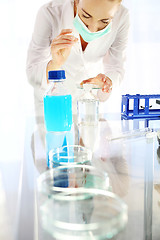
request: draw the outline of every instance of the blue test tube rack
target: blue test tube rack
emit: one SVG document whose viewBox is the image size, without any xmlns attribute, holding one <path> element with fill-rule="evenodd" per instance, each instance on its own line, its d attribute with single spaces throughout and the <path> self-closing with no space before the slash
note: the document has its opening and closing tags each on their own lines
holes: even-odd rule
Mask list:
<svg viewBox="0 0 160 240">
<path fill-rule="evenodd" d="M 157 99 L 155 103 L 159 104 L 160 94 L 146 95 L 142 95 L 138 94 L 134 95 L 126 94 L 127 95 L 122 95 L 121 108 L 121 119 L 135 119 L 140 118 L 153 119 L 160 119 L 160 105 L 158 105 L 159 107 L 159 109 L 154 109 L 150 108 L 149 101 L 151 99 Z M 142 108 L 140 105 L 140 99 L 143 99 L 145 103 L 145 106 Z M 130 103 L 131 99 L 133 102 L 133 109 L 130 109 Z"/>
</svg>

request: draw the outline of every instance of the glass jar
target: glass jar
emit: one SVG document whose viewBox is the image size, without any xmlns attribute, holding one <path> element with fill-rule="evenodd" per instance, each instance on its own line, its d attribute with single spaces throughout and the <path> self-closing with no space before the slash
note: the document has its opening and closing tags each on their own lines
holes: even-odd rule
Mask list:
<svg viewBox="0 0 160 240">
<path fill-rule="evenodd" d="M 77 114 L 78 124 L 87 125 L 97 124 L 99 119 L 99 101 L 97 96 L 93 94 L 92 89 L 93 91 L 93 85 L 91 84 L 84 84 L 83 87 L 83 92 L 79 99 L 78 98 L 77 105 Z"/>
</svg>

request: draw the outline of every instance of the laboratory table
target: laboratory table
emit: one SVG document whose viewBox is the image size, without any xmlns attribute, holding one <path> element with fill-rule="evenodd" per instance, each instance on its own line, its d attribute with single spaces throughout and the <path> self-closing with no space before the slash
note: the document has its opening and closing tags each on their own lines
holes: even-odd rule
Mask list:
<svg viewBox="0 0 160 240">
<path fill-rule="evenodd" d="M 57 147 L 64 143 L 64 139 L 67 144 L 80 144 L 90 149 L 93 154 L 93 162 L 91 162 L 96 168 L 107 172 L 108 174 L 112 192 L 121 198 L 128 205 L 128 222 L 126 226 L 114 239 L 121 240 L 160 240 L 160 148 L 157 139 L 157 133 L 160 128 L 160 120 L 153 120 L 147 121 L 143 119 L 139 120 L 121 120 L 120 114 L 104 114 L 97 125 L 84 125 L 79 126 L 74 122 L 70 136 L 59 140 L 58 137 L 50 146 L 47 142 L 45 128 L 44 126 L 43 117 L 37 117 L 36 120 L 32 117 L 28 117 L 26 124 L 24 152 L 24 157 L 20 167 L 20 176 L 18 194 L 18 201 L 14 235 L 13 239 L 20 240 L 31 240 L 54 239 L 42 226 L 38 212 L 37 193 L 37 178 L 45 171 L 47 171 L 47 148 Z"/>
</svg>

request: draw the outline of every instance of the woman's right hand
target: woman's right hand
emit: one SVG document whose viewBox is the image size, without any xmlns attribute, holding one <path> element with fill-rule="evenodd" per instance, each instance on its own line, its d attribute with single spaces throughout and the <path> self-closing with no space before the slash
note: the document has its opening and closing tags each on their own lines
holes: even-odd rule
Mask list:
<svg viewBox="0 0 160 240">
<path fill-rule="evenodd" d="M 59 35 L 55 38 L 53 40 L 51 44 L 52 64 L 54 66 L 57 68 L 59 68 L 64 64 L 70 53 L 72 47 L 78 40 L 78 38 L 74 37 L 72 34 L 72 29 L 63 29 Z"/>
</svg>

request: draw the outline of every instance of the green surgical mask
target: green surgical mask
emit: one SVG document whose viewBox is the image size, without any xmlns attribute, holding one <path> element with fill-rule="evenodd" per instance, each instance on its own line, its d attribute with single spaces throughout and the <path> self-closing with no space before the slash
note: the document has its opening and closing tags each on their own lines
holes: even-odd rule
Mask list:
<svg viewBox="0 0 160 240">
<path fill-rule="evenodd" d="M 91 32 L 85 25 L 80 18 L 79 19 L 78 13 L 77 13 L 73 21 L 74 26 L 81 36 L 85 42 L 90 42 L 94 40 L 103 36 L 111 31 L 111 22 L 103 29 L 97 32 Z"/>
</svg>

